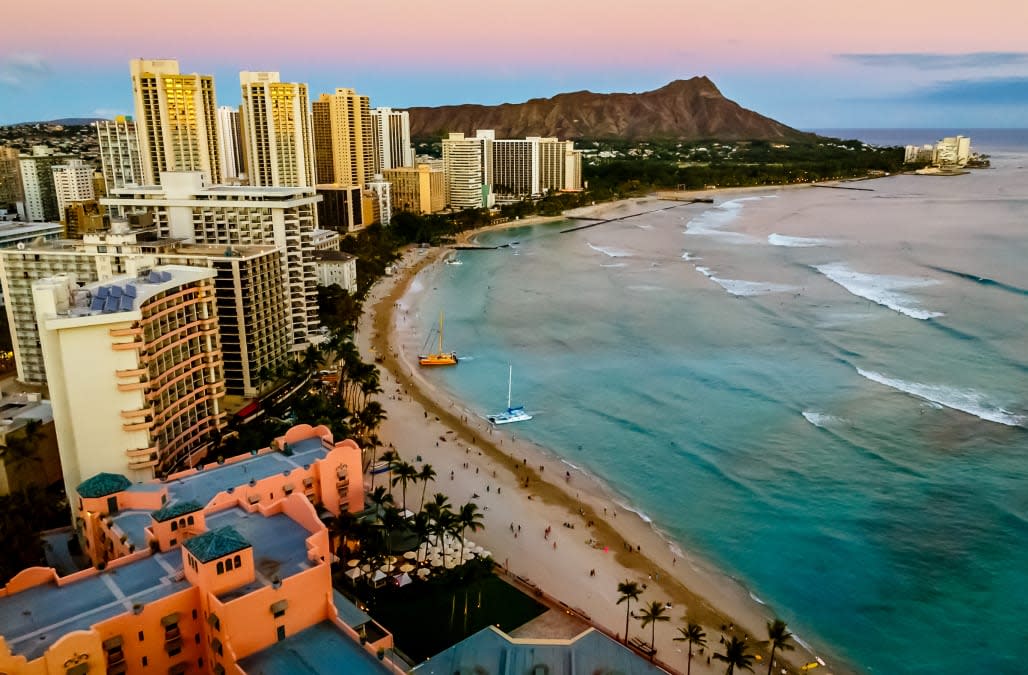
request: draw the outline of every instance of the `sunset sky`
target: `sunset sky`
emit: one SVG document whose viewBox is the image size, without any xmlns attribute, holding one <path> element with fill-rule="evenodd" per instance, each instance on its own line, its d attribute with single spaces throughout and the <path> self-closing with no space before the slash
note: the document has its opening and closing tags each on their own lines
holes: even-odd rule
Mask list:
<svg viewBox="0 0 1028 675">
<path fill-rule="evenodd" d="M 350 0 L 167 0 L 159 2 L 36 0 L 8 0 L 1 13 L 6 30 L 0 49 L 0 124 L 77 116 L 107 116 L 132 112 L 129 58 L 178 58 L 182 71 L 215 75 L 219 105 L 239 104 L 239 70 L 279 70 L 284 80 L 308 82 L 312 94 L 350 86 L 370 96 L 373 107 L 514 102 L 576 90 L 639 92 L 696 75 L 708 75 L 728 98 L 797 128 L 868 127 L 1028 127 L 1028 2 L 1024 0 L 862 0 L 855 2 L 716 0 L 637 0 L 616 3 L 609 0 L 520 0 L 494 3 L 463 0 L 354 2 Z"/>
</svg>

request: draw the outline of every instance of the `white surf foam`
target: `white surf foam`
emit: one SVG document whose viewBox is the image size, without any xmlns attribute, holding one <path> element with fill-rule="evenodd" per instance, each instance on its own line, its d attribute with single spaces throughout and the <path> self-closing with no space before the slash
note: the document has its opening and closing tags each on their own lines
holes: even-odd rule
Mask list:
<svg viewBox="0 0 1028 675">
<path fill-rule="evenodd" d="M 766 604 L 761 598 L 751 591 L 750 590 L 749 595 L 749 596 L 752 600 L 761 605 L 766 606 Z"/>
<path fill-rule="evenodd" d="M 898 276 L 868 274 L 854 271 L 846 263 L 838 262 L 813 266 L 822 274 L 854 295 L 864 298 L 912 318 L 923 320 L 944 316 L 944 313 L 926 310 L 920 307 L 915 299 L 901 291 L 935 285 L 941 283 L 933 279 Z"/>
<path fill-rule="evenodd" d="M 835 243 L 834 240 L 821 238 L 802 237 L 783 235 L 773 233 L 767 237 L 768 243 L 774 246 L 789 247 L 798 247 L 802 248 L 809 247 L 829 246 Z"/>
<path fill-rule="evenodd" d="M 619 501 L 615 501 L 616 504 L 625 510 L 632 513 L 636 514 L 641 519 L 648 524 L 652 524 L 652 519 L 642 511 L 630 507 Z"/>
<path fill-rule="evenodd" d="M 741 297 L 746 297 L 764 295 L 775 293 L 795 291 L 798 287 L 767 282 L 743 280 L 725 279 L 710 275 L 710 279 L 722 287 L 730 294 Z"/>
<path fill-rule="evenodd" d="M 618 263 L 601 264 L 601 267 L 608 268 L 622 268 L 627 266 L 627 263 L 621 262 Z"/>
<path fill-rule="evenodd" d="M 693 261 L 702 260 L 702 258 L 693 255 L 687 251 L 683 253 L 682 258 L 685 261 Z"/>
<path fill-rule="evenodd" d="M 710 268 L 702 266 L 695 266 L 695 269 L 706 277 L 711 278 L 714 273 Z"/>
<path fill-rule="evenodd" d="M 988 401 L 985 395 L 980 392 L 970 389 L 963 390 L 955 387 L 911 382 L 889 377 L 877 372 L 857 368 L 858 373 L 865 378 L 924 400 L 932 404 L 936 404 L 972 415 L 981 419 L 1009 426 L 1024 426 L 1026 421 L 1025 417 L 1014 413 Z"/>
<path fill-rule="evenodd" d="M 630 253 L 621 250 L 605 247 L 596 246 L 588 242 L 587 245 L 592 249 L 613 258 L 624 257 L 631 257 Z"/>
<path fill-rule="evenodd" d="M 813 411 L 803 411 L 802 415 L 808 422 L 817 427 L 822 428 L 826 428 L 827 425 L 842 421 L 840 418 L 824 413 Z"/>
<path fill-rule="evenodd" d="M 661 286 L 647 285 L 643 284 L 641 285 L 631 285 L 626 288 L 629 290 L 634 291 L 649 292 L 660 291 L 664 290 Z"/>
<path fill-rule="evenodd" d="M 738 218 L 746 201 L 758 201 L 763 197 L 746 197 L 724 202 L 705 211 L 687 222 L 685 234 L 718 237 L 730 241 L 740 243 L 752 241 L 752 238 L 744 234 L 723 229 Z"/>
</svg>

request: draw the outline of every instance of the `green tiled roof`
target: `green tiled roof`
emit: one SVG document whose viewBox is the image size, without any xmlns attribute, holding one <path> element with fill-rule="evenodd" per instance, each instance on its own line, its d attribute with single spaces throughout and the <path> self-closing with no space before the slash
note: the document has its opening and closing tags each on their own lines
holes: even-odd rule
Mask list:
<svg viewBox="0 0 1028 675">
<path fill-rule="evenodd" d="M 203 509 L 202 505 L 195 501 L 190 500 L 181 502 L 169 504 L 158 510 L 153 511 L 151 515 L 155 522 L 163 522 L 186 514 L 195 512 Z"/>
<path fill-rule="evenodd" d="M 251 546 L 249 542 L 236 530 L 230 526 L 226 526 L 189 539 L 184 545 L 199 561 L 205 563 L 230 554 Z"/>
<path fill-rule="evenodd" d="M 77 487 L 77 491 L 81 497 L 88 498 L 95 498 L 107 496 L 122 491 L 131 486 L 131 481 L 122 475 L 102 472 L 90 478 L 83 482 Z"/>
</svg>

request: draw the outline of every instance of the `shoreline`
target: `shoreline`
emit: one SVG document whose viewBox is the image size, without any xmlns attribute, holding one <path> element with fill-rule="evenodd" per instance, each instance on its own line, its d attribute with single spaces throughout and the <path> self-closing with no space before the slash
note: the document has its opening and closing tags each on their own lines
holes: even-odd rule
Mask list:
<svg viewBox="0 0 1028 675">
<path fill-rule="evenodd" d="M 469 535 L 494 551 L 494 560 L 585 614 L 613 634 L 624 631 L 624 607 L 615 604 L 617 583 L 630 578 L 646 588 L 640 602 L 671 601 L 670 625 L 657 627 L 657 657 L 674 669 L 685 669 L 682 643 L 671 642 L 686 607 L 690 621 L 701 624 L 707 633 L 708 651 L 694 657 L 693 666 L 699 674 L 720 672 L 719 663 L 706 664 L 706 656 L 718 650 L 718 635 L 749 635 L 757 643 L 765 636 L 764 623 L 774 615 L 747 588 L 701 559 L 694 559 L 642 513 L 623 503 L 624 498 L 592 475 L 563 460 L 557 452 L 516 439 L 516 429 L 496 429 L 425 378 L 412 354 L 406 353 L 401 338 L 408 326 L 404 309 L 411 296 L 414 279 L 438 269 L 450 248 L 406 250 L 397 275 L 380 280 L 372 289 L 357 334 L 360 353 L 381 363 L 387 415 L 379 435 L 385 446 L 395 446 L 409 462 L 417 456 L 435 467 L 439 475 L 429 490 L 446 492 L 455 506 L 471 495 L 483 506 L 487 530 Z M 457 240 L 464 243 L 487 231 L 566 219 L 562 216 L 526 218 L 463 233 Z M 817 658 L 816 652 L 800 644 L 801 635 L 793 652 L 777 656 L 792 672 Z M 510 537 L 516 521 L 541 530 L 549 524 L 555 534 L 531 545 L 524 538 L 538 539 L 539 532 Z M 657 199 L 649 196 L 576 209 L 602 213 Z M 633 620 L 629 633 L 649 641 L 649 629 L 642 632 Z M 744 191 L 777 190 L 777 186 L 739 189 Z M 850 672 L 837 664 L 831 672 Z M 556 523 L 575 526 L 557 531 Z M 558 538 L 562 544 L 559 556 L 555 555 Z M 724 626 L 738 626 L 737 630 L 720 630 Z M 722 191 L 702 191 L 715 196 Z"/>
</svg>

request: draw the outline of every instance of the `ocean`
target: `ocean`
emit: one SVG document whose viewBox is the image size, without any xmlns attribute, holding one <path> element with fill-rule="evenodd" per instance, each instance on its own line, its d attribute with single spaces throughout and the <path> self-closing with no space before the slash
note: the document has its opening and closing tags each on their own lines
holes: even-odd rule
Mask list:
<svg viewBox="0 0 1028 675">
<path fill-rule="evenodd" d="M 562 235 L 563 222 L 483 234 L 481 243 L 513 245 L 493 251 L 460 251 L 461 265 L 441 265 L 418 279 L 426 290 L 417 309 L 426 335 L 441 310 L 446 312 L 446 346 L 463 355 L 459 367 L 429 374 L 469 409 L 484 415 L 506 406 L 508 362 L 513 365 L 513 398 L 536 417 L 515 430 L 603 481 L 625 505 L 643 514 L 673 542 L 741 583 L 807 643 L 868 673 L 1014 673 L 1028 662 L 1028 277 L 1028 132 L 994 133 L 974 144 L 992 155 L 994 168 L 956 177 L 896 176 L 848 185 L 862 190 L 805 188 L 721 196 L 714 206 L 686 205 Z M 853 133 L 871 143 L 898 143 L 882 131 Z M 942 132 L 909 132 L 910 142 L 931 142 Z"/>
</svg>

